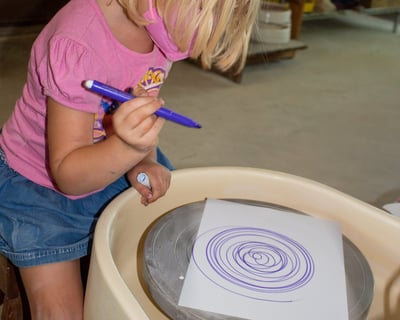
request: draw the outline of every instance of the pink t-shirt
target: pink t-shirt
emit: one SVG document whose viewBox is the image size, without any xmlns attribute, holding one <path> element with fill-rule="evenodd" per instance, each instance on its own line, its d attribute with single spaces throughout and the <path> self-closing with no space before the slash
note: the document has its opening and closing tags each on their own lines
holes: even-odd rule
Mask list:
<svg viewBox="0 0 400 320">
<path fill-rule="evenodd" d="M 96 0 L 71 0 L 65 7 L 61 9 L 43 30 L 33 44 L 28 70 L 27 81 L 24 87 L 22 96 L 16 103 L 13 113 L 3 127 L 0 139 L 0 145 L 4 152 L 9 166 L 27 178 L 36 183 L 52 189 L 57 190 L 48 171 L 46 133 L 46 98 L 51 97 L 61 104 L 77 110 L 88 112 L 94 114 L 93 133 L 93 141 L 98 142 L 106 136 L 102 123 L 104 114 L 103 105 L 111 102 L 83 88 L 82 82 L 86 80 L 97 80 L 123 90 L 140 85 L 156 96 L 172 65 L 155 45 L 152 52 L 144 54 L 131 51 L 114 38 L 98 5 Z M 80 197 L 68 196 L 75 199 Z"/>
</svg>

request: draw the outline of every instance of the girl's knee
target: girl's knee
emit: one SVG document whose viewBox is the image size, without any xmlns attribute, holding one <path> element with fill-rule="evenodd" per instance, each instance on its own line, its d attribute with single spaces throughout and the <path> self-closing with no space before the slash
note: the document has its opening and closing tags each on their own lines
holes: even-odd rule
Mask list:
<svg viewBox="0 0 400 320">
<path fill-rule="evenodd" d="M 54 296 L 50 299 L 44 298 L 34 299 L 30 301 L 31 319 L 34 320 L 51 320 L 55 319 L 60 320 L 83 320 L 83 309 L 81 305 L 77 305 L 61 298 L 55 297 Z"/>
<path fill-rule="evenodd" d="M 20 271 L 29 303 L 32 317 L 33 320 L 37 319 L 44 320 L 48 319 L 67 320 L 79 320 L 83 318 L 83 291 L 79 265 L 79 261 L 64 262 L 26 268 L 21 268 Z"/>
</svg>

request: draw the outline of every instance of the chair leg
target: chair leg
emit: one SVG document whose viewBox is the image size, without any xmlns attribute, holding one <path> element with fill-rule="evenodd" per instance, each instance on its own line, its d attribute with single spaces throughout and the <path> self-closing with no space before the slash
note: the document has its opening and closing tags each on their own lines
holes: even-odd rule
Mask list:
<svg viewBox="0 0 400 320">
<path fill-rule="evenodd" d="M 24 315 L 22 299 L 20 290 L 20 286 L 17 278 L 15 266 L 10 263 L 4 256 L 0 255 L 0 289 L 3 294 L 3 304 L 1 316 L 1 320 L 23 320 Z"/>
<path fill-rule="evenodd" d="M 1 320 L 23 320 L 23 308 L 21 298 L 19 295 L 18 297 L 14 298 L 5 298 L 3 302 L 3 306 Z"/>
</svg>

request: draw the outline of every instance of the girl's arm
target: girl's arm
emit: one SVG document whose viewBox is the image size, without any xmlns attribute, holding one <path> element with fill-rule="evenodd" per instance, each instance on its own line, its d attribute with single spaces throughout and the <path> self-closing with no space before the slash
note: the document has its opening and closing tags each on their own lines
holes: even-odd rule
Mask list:
<svg viewBox="0 0 400 320">
<path fill-rule="evenodd" d="M 48 155 L 51 174 L 60 191 L 73 195 L 79 195 L 95 191 L 108 185 L 116 180 L 149 155 L 158 143 L 158 135 L 165 121 L 153 115 L 156 110 L 161 107 L 162 101 L 153 97 L 140 97 L 122 104 L 113 115 L 113 126 L 115 134 L 98 143 L 93 144 L 93 135 L 94 115 L 63 106 L 51 98 L 48 99 L 47 137 L 48 141 Z"/>
</svg>

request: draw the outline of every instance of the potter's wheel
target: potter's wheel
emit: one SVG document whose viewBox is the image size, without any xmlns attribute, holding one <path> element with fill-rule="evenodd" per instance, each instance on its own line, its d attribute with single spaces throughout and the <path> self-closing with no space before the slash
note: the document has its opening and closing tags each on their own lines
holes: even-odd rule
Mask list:
<svg viewBox="0 0 400 320">
<path fill-rule="evenodd" d="M 161 217 L 150 227 L 149 232 L 144 235 L 142 277 L 147 293 L 165 314 L 174 320 L 239 320 L 239 318 L 212 313 L 204 311 L 178 307 L 178 301 L 191 255 L 193 245 L 201 219 L 202 213 L 204 209 L 205 201 L 185 205 L 174 210 Z M 350 320 L 359 320 L 366 319 L 373 296 L 373 288 L 374 284 L 372 272 L 366 259 L 358 249 L 350 240 L 343 236 L 344 257 L 346 276 L 348 308 Z M 243 200 L 238 200 L 239 202 L 254 205 L 275 208 L 291 212 L 300 213 L 294 210 L 275 205 L 259 202 Z"/>
</svg>

